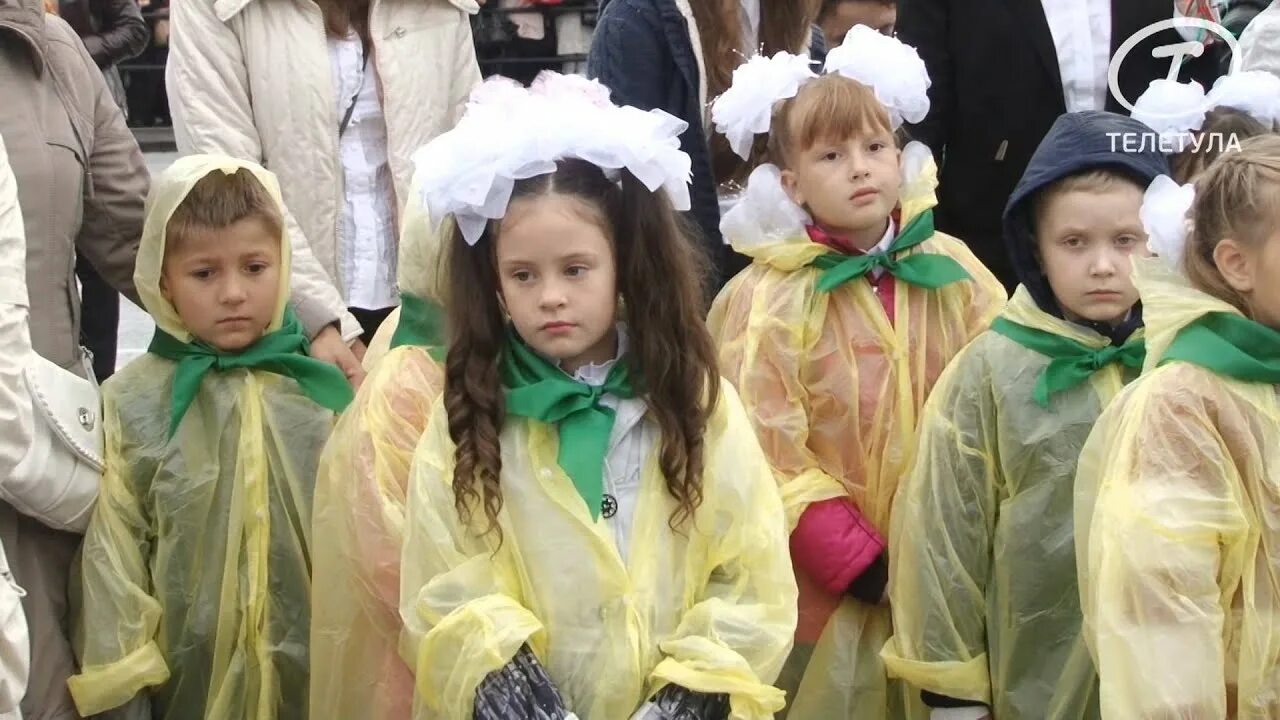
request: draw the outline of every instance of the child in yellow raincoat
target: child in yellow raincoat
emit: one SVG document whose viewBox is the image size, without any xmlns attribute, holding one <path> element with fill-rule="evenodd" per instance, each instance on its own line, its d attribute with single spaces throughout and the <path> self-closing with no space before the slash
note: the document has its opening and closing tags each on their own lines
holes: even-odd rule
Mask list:
<svg viewBox="0 0 1280 720">
<path fill-rule="evenodd" d="M 1243 141 L 1240 151 L 1223 154 L 1196 182 L 1193 198 L 1176 194 L 1181 204 L 1167 204 L 1169 235 L 1184 233 L 1187 209 L 1194 223 L 1184 247 L 1177 241 L 1162 243 L 1161 258 L 1174 261 L 1182 274 L 1155 260 L 1136 262 L 1135 278 L 1145 308 L 1148 354 L 1143 376 L 1124 391 L 1100 418 L 1080 458 L 1076 484 L 1076 537 L 1085 633 L 1100 674 L 1103 719 L 1216 718 L 1259 720 L 1280 717 L 1280 446 L 1280 172 L 1280 137 L 1265 136 Z"/>
<path fill-rule="evenodd" d="M 131 718 L 262 720 L 307 719 L 311 500 L 317 460 L 337 412 L 351 399 L 351 388 L 337 368 L 305 356 L 307 341 L 287 304 L 289 281 L 289 247 L 282 219 L 282 201 L 275 176 L 256 165 L 225 157 L 198 155 L 179 160 L 153 182 L 135 276 L 136 286 L 158 329 L 147 354 L 132 362 L 104 385 L 105 468 L 100 495 L 83 546 L 77 648 L 83 671 L 68 682 L 79 711 L 88 716 L 114 709 Z"/>
<path fill-rule="evenodd" d="M 791 530 L 790 545 L 801 595 L 797 645 L 779 683 L 793 695 L 788 716 L 797 720 L 881 720 L 926 714 L 917 694 L 888 679 L 879 654 L 892 629 L 885 590 L 893 549 L 884 545 L 893 496 L 914 452 L 919 411 L 944 366 L 974 337 L 986 329 L 1007 298 L 1000 284 L 959 240 L 933 231 L 934 167 L 928 149 L 914 143 L 901 153 L 894 142 L 894 125 L 927 110 L 927 77 L 915 51 L 866 27 L 855 27 L 828 59 L 828 75 L 812 78 L 806 58 L 758 58 L 739 69 L 732 90 L 716 102 L 712 118 L 744 154 L 753 133 L 772 118 L 771 153 L 783 166 L 763 165 L 752 174 L 744 199 L 723 219 L 724 235 L 755 263 L 725 286 L 708 317 L 724 371 L 741 393 L 781 488 Z M 774 113 L 771 91 L 753 99 L 762 87 L 788 90 Z M 877 75 L 910 80 L 904 89 Z M 909 610 L 913 597 L 895 598 Z"/>
<path fill-rule="evenodd" d="M 792 644 L 797 592 L 786 553 L 785 519 L 778 491 L 737 395 L 716 373 L 713 347 L 702 319 L 698 261 L 672 207 L 687 207 L 689 160 L 677 143 L 685 124 L 663 112 L 613 106 L 599 83 L 550 73 L 528 91 L 491 82 L 477 92 L 509 94 L 492 113 L 472 107 L 456 129 L 429 144 L 418 156 L 431 218 L 453 214 L 458 225 L 449 247 L 447 383 L 412 465 L 401 583 L 406 657 L 416 673 L 415 717 L 451 720 L 536 718 L 595 720 L 766 720 L 783 706 L 783 693 L 771 686 Z"/>
<path fill-rule="evenodd" d="M 889 545 L 894 551 L 890 577 L 895 633 L 882 654 L 890 673 L 922 691 L 936 718 L 1022 720 L 1084 720 L 1097 718 L 1096 676 L 1081 637 L 1072 525 L 1076 460 L 1098 415 L 1127 382 L 1137 377 L 1145 355 L 1137 291 L 1130 280 L 1130 256 L 1146 254 L 1146 235 L 1139 214 L 1145 188 L 1170 168 L 1157 148 L 1131 153 L 1112 150 L 1111 136 L 1149 132 L 1137 121 L 1103 111 L 1061 115 L 1042 141 L 1013 194 L 1005 214 L 1005 239 L 1022 285 L 994 325 L 956 356 L 933 390 L 920 419 L 920 439 L 912 471 L 904 478 L 893 508 Z"/>
<path fill-rule="evenodd" d="M 402 304 L 382 325 L 364 360 L 369 371 L 353 402 L 337 424 L 320 461 L 313 518 L 313 581 L 322 591 L 315 595 L 312 608 L 311 653 L 311 719 L 403 720 L 410 716 L 413 694 L 412 675 L 397 651 L 401 627 L 399 616 L 400 553 L 403 542 L 406 493 L 411 459 L 443 387 L 444 328 L 441 308 L 440 238 L 450 236 L 453 223 L 445 223 L 439 233 L 432 230 L 416 195 L 410 200 L 401 237 L 399 272 Z"/>
</svg>

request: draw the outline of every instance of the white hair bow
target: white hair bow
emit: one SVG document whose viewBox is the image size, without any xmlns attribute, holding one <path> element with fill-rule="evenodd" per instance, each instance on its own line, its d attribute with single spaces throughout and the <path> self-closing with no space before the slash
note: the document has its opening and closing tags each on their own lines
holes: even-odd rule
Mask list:
<svg viewBox="0 0 1280 720">
<path fill-rule="evenodd" d="M 1192 223 L 1191 212 L 1195 197 L 1194 185 L 1179 185 L 1170 177 L 1162 175 L 1154 179 L 1146 190 L 1140 212 L 1140 219 L 1148 235 L 1148 246 L 1152 252 L 1164 260 L 1175 270 L 1180 269 Z"/>
<path fill-rule="evenodd" d="M 609 172 L 625 169 L 652 191 L 665 190 L 676 210 L 690 209 L 691 159 L 680 148 L 679 138 L 689 125 L 662 110 L 643 111 L 633 107 L 612 105 L 607 87 L 582 77 L 544 71 L 528 90 L 505 78 L 490 78 L 473 92 L 464 115 L 455 128 L 433 139 L 412 157 L 420 177 L 423 203 L 436 227 L 447 215 L 453 215 L 467 243 L 476 244 L 487 222 L 505 216 L 516 181 L 553 172 L 559 159 L 575 158 L 585 160 Z"/>
<path fill-rule="evenodd" d="M 826 72 L 841 74 L 872 88 L 877 98 L 889 112 L 892 126 L 895 131 L 905 123 L 918 123 L 927 116 L 930 106 L 928 91 L 931 84 L 927 69 L 915 48 L 864 25 L 857 25 L 848 32 L 842 44 L 828 54 L 825 66 Z"/>
<path fill-rule="evenodd" d="M 817 76 L 810 67 L 809 58 L 785 52 L 780 52 L 771 57 L 757 55 L 735 69 L 730 87 L 713 102 L 711 117 L 717 131 L 725 135 L 735 153 L 745 159 L 749 156 L 755 135 L 769 133 L 774 107 L 778 102 L 794 97 L 802 85 Z"/>
<path fill-rule="evenodd" d="M 1265 71 L 1252 70 L 1239 72 L 1219 78 L 1206 97 L 1208 108 L 1229 107 L 1250 115 L 1271 129 L 1280 121 L 1280 77 Z"/>
<path fill-rule="evenodd" d="M 859 25 L 851 29 L 841 45 L 828 54 L 824 72 L 843 75 L 869 86 L 888 111 L 893 129 L 897 130 L 904 122 L 914 123 L 923 120 L 930 107 L 927 91 L 930 85 L 927 69 L 915 49 L 892 37 L 883 35 L 868 27 Z M 731 87 L 712 104 L 712 119 L 718 132 L 726 135 L 733 150 L 744 159 L 748 157 L 754 136 L 770 132 L 775 104 L 796 96 L 802 86 L 816 77 L 807 57 L 781 52 L 771 57 L 756 56 L 735 70 Z"/>
</svg>

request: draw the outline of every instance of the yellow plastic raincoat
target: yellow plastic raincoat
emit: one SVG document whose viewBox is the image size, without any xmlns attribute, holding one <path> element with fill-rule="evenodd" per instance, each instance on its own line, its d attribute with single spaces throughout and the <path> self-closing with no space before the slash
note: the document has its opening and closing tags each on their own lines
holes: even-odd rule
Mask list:
<svg viewBox="0 0 1280 720">
<path fill-rule="evenodd" d="M 454 226 L 452 218 L 447 218 L 437 230 L 432 230 L 430 219 L 421 200 L 421 176 L 415 175 L 411 189 L 411 195 L 402 220 L 397 271 L 397 283 L 402 292 L 410 293 L 442 305 L 447 289 L 445 250 L 448 246 Z M 393 336 L 399 324 L 401 308 L 397 307 L 382 323 L 369 344 L 362 362 L 365 371 L 371 371 L 391 349 Z"/>
<path fill-rule="evenodd" d="M 100 496 L 83 545 L 78 649 L 82 672 L 68 681 L 80 713 L 87 716 L 123 705 L 140 693 L 148 694 L 154 719 L 307 720 L 307 703 L 311 496 L 317 463 L 334 415 L 305 397 L 294 380 L 272 373 L 244 369 L 208 373 L 172 439 L 168 439 L 174 362 L 147 353 L 127 366 L 104 384 L 105 467 Z M 192 338 L 159 288 L 166 227 L 172 214 L 198 180 L 213 172 L 250 169 L 280 204 L 275 177 L 253 164 L 222 157 L 192 156 L 180 160 L 154 181 L 134 279 L 143 302 L 160 328 L 184 343 Z M 271 330 L 279 329 L 288 294 L 288 273 L 281 272 L 280 302 Z M 281 244 L 283 266 L 288 267 L 290 245 L 286 237 Z"/>
<path fill-rule="evenodd" d="M 325 591 L 316 594 L 312 610 L 312 675 L 311 694 L 312 720 L 402 720 L 410 716 L 413 696 L 413 677 L 398 652 L 401 624 L 399 616 L 400 554 L 403 543 L 406 492 L 411 461 L 444 384 L 443 368 L 424 346 L 406 345 L 387 351 L 375 362 L 351 405 L 338 422 L 320 464 L 314 508 L 314 582 Z M 442 295 L 437 273 L 441 242 L 452 233 L 451 221 L 433 233 L 415 192 L 405 219 L 400 251 L 399 284 L 402 290 L 437 302 Z M 390 345 L 391 320 L 384 340 Z"/>
<path fill-rule="evenodd" d="M 1150 720 L 1176 718 L 1258 720 L 1280 718 L 1280 390 L 1276 385 L 1237 381 L 1185 362 L 1159 364 L 1178 331 L 1210 312 L 1237 313 L 1232 307 L 1190 287 L 1184 279 L 1154 261 L 1135 263 L 1135 279 L 1146 310 L 1148 353 L 1145 374 L 1126 389 L 1100 418 L 1080 458 L 1076 487 L 1076 534 L 1085 634 L 1100 673 L 1102 716 L 1108 720 Z"/>
<path fill-rule="evenodd" d="M 1100 412 L 1138 372 L 1116 361 L 1096 372 L 1082 385 L 1053 395 L 1048 409 L 1033 401 L 1034 388 L 1051 359 L 993 330 L 981 335 L 955 358 L 934 388 L 920 420 L 920 440 L 912 471 L 905 477 L 894 504 L 890 536 L 894 635 L 882 652 L 889 674 L 935 694 L 985 703 L 1000 720 L 1078 720 L 1098 717 L 1096 675 L 1081 636 L 1073 532 L 1074 482 L 1077 458 Z M 1042 312 L 1025 288 L 1020 288 L 1001 315 L 1008 320 L 1101 350 L 1111 342 L 1100 334 Z"/>
<path fill-rule="evenodd" d="M 504 539 L 482 532 L 487 520 L 477 508 L 469 526 L 458 519 L 452 487 L 454 453 L 443 403 L 438 403 L 413 465 L 402 581 L 402 614 L 407 630 L 405 654 L 416 659 L 417 691 L 415 718 L 471 720 L 476 688 L 487 674 L 504 666 L 527 642 L 564 696 L 568 707 L 582 720 L 625 720 L 658 689 L 672 683 L 700 692 L 730 694 L 733 720 L 765 720 L 784 705 L 783 693 L 771 686 L 791 646 L 796 616 L 796 588 L 787 555 L 785 521 L 779 493 L 735 391 L 723 382 L 721 398 L 707 426 L 703 500 L 692 522 L 677 533 L 668 525 L 675 507 L 659 469 L 656 442 L 645 461 L 631 535 L 629 561 L 624 564 L 607 524 L 594 521 L 570 478 L 557 465 L 557 434 L 553 426 L 511 415 L 501 431 L 503 508 L 498 518 Z"/>
<path fill-rule="evenodd" d="M 726 285 L 713 305 L 708 321 L 720 352 L 721 369 L 739 389 L 781 490 L 791 528 L 810 504 L 846 496 L 881 533 L 888 529 L 892 499 L 914 453 L 919 410 L 944 367 L 972 338 L 984 331 L 1008 298 L 1002 286 L 960 241 L 939 232 L 913 251 L 944 254 L 957 260 L 974 279 L 931 291 L 896 281 L 896 322 L 891 324 L 870 282 L 860 278 L 825 294 L 815 289 L 820 272 L 808 263 L 830 250 L 809 240 L 802 229 L 779 243 L 745 244 L 730 236 L 736 250 L 752 257 L 755 262 Z M 924 711 L 916 693 L 888 681 L 879 653 L 892 632 L 888 607 L 873 607 L 849 597 L 832 597 L 803 572 L 796 572 L 801 594 L 797 647 L 779 684 L 792 696 L 788 717 L 800 720 L 884 720 Z M 935 205 L 936 170 L 930 159 L 920 179 L 903 188 L 901 203 L 902 226 Z M 892 566 L 893 547 L 886 549 Z"/>
</svg>

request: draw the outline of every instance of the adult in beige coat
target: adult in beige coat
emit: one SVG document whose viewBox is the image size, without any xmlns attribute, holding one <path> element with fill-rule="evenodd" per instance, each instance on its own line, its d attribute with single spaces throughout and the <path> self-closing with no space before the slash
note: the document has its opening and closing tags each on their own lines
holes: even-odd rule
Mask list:
<svg viewBox="0 0 1280 720">
<path fill-rule="evenodd" d="M 344 254 L 352 251 L 342 215 L 347 202 L 340 134 L 343 106 L 353 99 L 337 97 L 340 80 L 331 66 L 330 49 L 334 39 L 332 12 L 345 10 L 358 17 L 346 17 L 365 39 L 366 77 L 377 76 L 377 97 L 385 123 L 386 157 L 392 179 L 393 211 L 402 216 L 408 203 L 413 167 L 411 156 L 418 148 L 454 125 L 480 77 L 468 17 L 479 10 L 477 0 L 322 0 L 323 7 L 314 0 L 184 0 L 171 4 L 171 37 L 166 79 L 178 148 L 185 153 L 221 153 L 260 163 L 278 175 L 287 207 L 290 235 L 302 239 L 337 287 L 346 288 L 349 278 L 343 277 Z M 343 337 L 353 339 L 362 332 L 350 316 L 343 323 Z"/>
<path fill-rule="evenodd" d="M 78 341 L 80 302 L 73 274 L 75 253 L 85 257 L 114 288 L 135 299 L 132 279 L 149 177 L 140 151 L 92 58 L 70 27 L 58 18 L 44 13 L 44 0 L 0 0 L 0 131 L 16 181 L 26 237 L 25 281 L 29 302 L 30 345 L 40 356 L 84 377 L 85 371 Z M 77 716 L 64 681 L 76 669 L 67 632 L 67 580 L 80 535 L 53 529 L 0 499 L 0 536 L 16 580 L 27 592 L 23 605 L 32 640 L 31 679 L 21 709 L 26 720 L 74 720 Z M 306 327 L 316 336 L 312 354 L 334 360 L 337 349 L 347 352 L 334 325 L 345 305 L 320 270 L 310 278 L 310 292 L 295 288 L 294 301 Z M 0 305 L 13 306 L 22 266 L 7 261 L 0 266 Z M 20 447 L 24 441 L 13 428 L 25 426 L 0 410 L 2 447 Z M 21 350 L 0 338 L 0 356 L 8 363 L 20 362 Z M 306 274 L 305 268 L 295 268 L 295 278 Z"/>
</svg>

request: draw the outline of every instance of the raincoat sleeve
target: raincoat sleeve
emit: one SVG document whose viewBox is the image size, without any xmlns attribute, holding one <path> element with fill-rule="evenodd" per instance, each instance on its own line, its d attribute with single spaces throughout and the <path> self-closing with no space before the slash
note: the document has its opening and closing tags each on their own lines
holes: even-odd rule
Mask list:
<svg viewBox="0 0 1280 720">
<path fill-rule="evenodd" d="M 407 717 L 412 696 L 412 678 L 399 655 L 400 555 L 404 539 L 406 489 L 413 454 L 427 426 L 429 415 L 444 386 L 441 367 L 420 347 L 402 347 L 391 352 L 367 378 L 332 434 L 320 462 L 313 513 L 313 583 L 326 591 L 313 597 L 311 659 L 312 663 L 311 702 L 313 720 L 362 716 L 370 719 Z"/>
<path fill-rule="evenodd" d="M 898 490 L 892 514 L 890 540 L 894 553 L 890 571 L 894 633 L 882 654 L 890 674 L 930 693 L 990 705 L 992 701 L 987 652 L 986 595 L 997 509 L 998 468 L 995 433 L 996 405 L 991 392 L 990 370 L 977 343 L 958 356 L 940 378 L 922 412 L 916 462 Z"/>
<path fill-rule="evenodd" d="M 1237 680 L 1229 669 L 1224 629 L 1239 580 L 1218 584 L 1223 568 L 1243 564 L 1250 527 L 1242 502 L 1244 491 L 1235 459 L 1218 427 L 1228 423 L 1247 428 L 1248 423 L 1231 404 L 1221 382 L 1204 371 L 1188 366 L 1171 366 L 1149 377 L 1120 412 L 1107 412 L 1092 433 L 1080 461 L 1077 478 L 1077 547 L 1086 635 L 1098 666 L 1103 717 L 1141 720 L 1230 717 L 1226 695 Z"/>
<path fill-rule="evenodd" d="M 182 155 L 198 153 L 222 154 L 263 164 L 265 160 L 252 110 L 250 86 L 239 38 L 215 13 L 213 0 L 187 0 L 172 4 L 170 51 L 167 63 L 166 78 L 177 146 Z M 313 337 L 333 322 L 339 322 L 342 336 L 348 343 L 356 339 L 364 332 L 357 321 L 347 310 L 345 302 L 330 277 L 312 253 L 307 239 L 289 209 L 284 212 L 292 253 L 292 297 L 297 313 L 309 336 Z"/>
<path fill-rule="evenodd" d="M 960 291 L 968 295 L 963 300 L 966 309 L 964 330 L 966 341 L 976 338 L 989 329 L 992 323 L 1009 302 L 1009 293 L 991 271 L 972 252 L 962 240 L 938 232 L 935 238 L 947 254 L 954 258 L 970 275 L 972 280 L 963 284 Z"/>
<path fill-rule="evenodd" d="M 104 419 L 106 434 L 105 467 L 99 497 L 82 547 L 81 602 L 75 641 L 82 672 L 68 679 L 68 687 L 81 715 L 88 717 L 124 705 L 144 689 L 165 683 L 170 671 L 155 639 L 162 609 L 153 594 L 150 566 L 150 526 L 143 503 L 134 486 L 134 478 L 146 472 L 145 464 L 135 467 L 122 448 L 120 424 L 110 392 L 104 394 Z"/>
<path fill-rule="evenodd" d="M 520 602 L 518 578 L 506 576 L 506 564 L 493 561 L 498 549 L 495 533 L 481 534 L 485 526 L 483 509 L 475 509 L 471 526 L 463 522 L 456 510 L 452 488 L 454 452 L 443 402 L 437 402 L 412 466 L 401 573 L 400 611 L 404 626 L 400 652 L 417 677 L 415 707 L 426 705 L 426 717 L 450 720 L 471 720 L 476 689 L 488 674 L 505 666 L 527 641 L 536 652 L 543 623 Z"/>
<path fill-rule="evenodd" d="M 777 274 L 754 268 L 728 288 L 713 308 L 710 323 L 717 339 L 745 337 L 740 356 L 729 357 L 721 353 L 722 368 L 736 384 L 781 490 L 796 564 L 833 594 L 841 594 L 884 551 L 884 540 L 848 499 L 848 491 L 841 481 L 824 471 L 808 444 L 810 427 L 806 381 L 810 357 L 820 334 L 827 296 L 815 293 L 812 282 L 779 282 Z"/>
<path fill-rule="evenodd" d="M 703 588 L 673 634 L 658 645 L 665 657 L 650 676 L 653 691 L 669 683 L 700 693 L 729 694 L 733 720 L 760 720 L 773 717 L 785 704 L 784 693 L 772 686 L 792 646 L 797 614 L 797 589 L 787 550 L 787 527 L 778 490 L 736 393 L 724 382 L 719 408 L 715 415 L 708 455 L 708 477 L 715 477 L 710 507 L 699 513 L 699 524 L 712 523 L 716 545 L 711 577 L 698 583 Z"/>
</svg>

